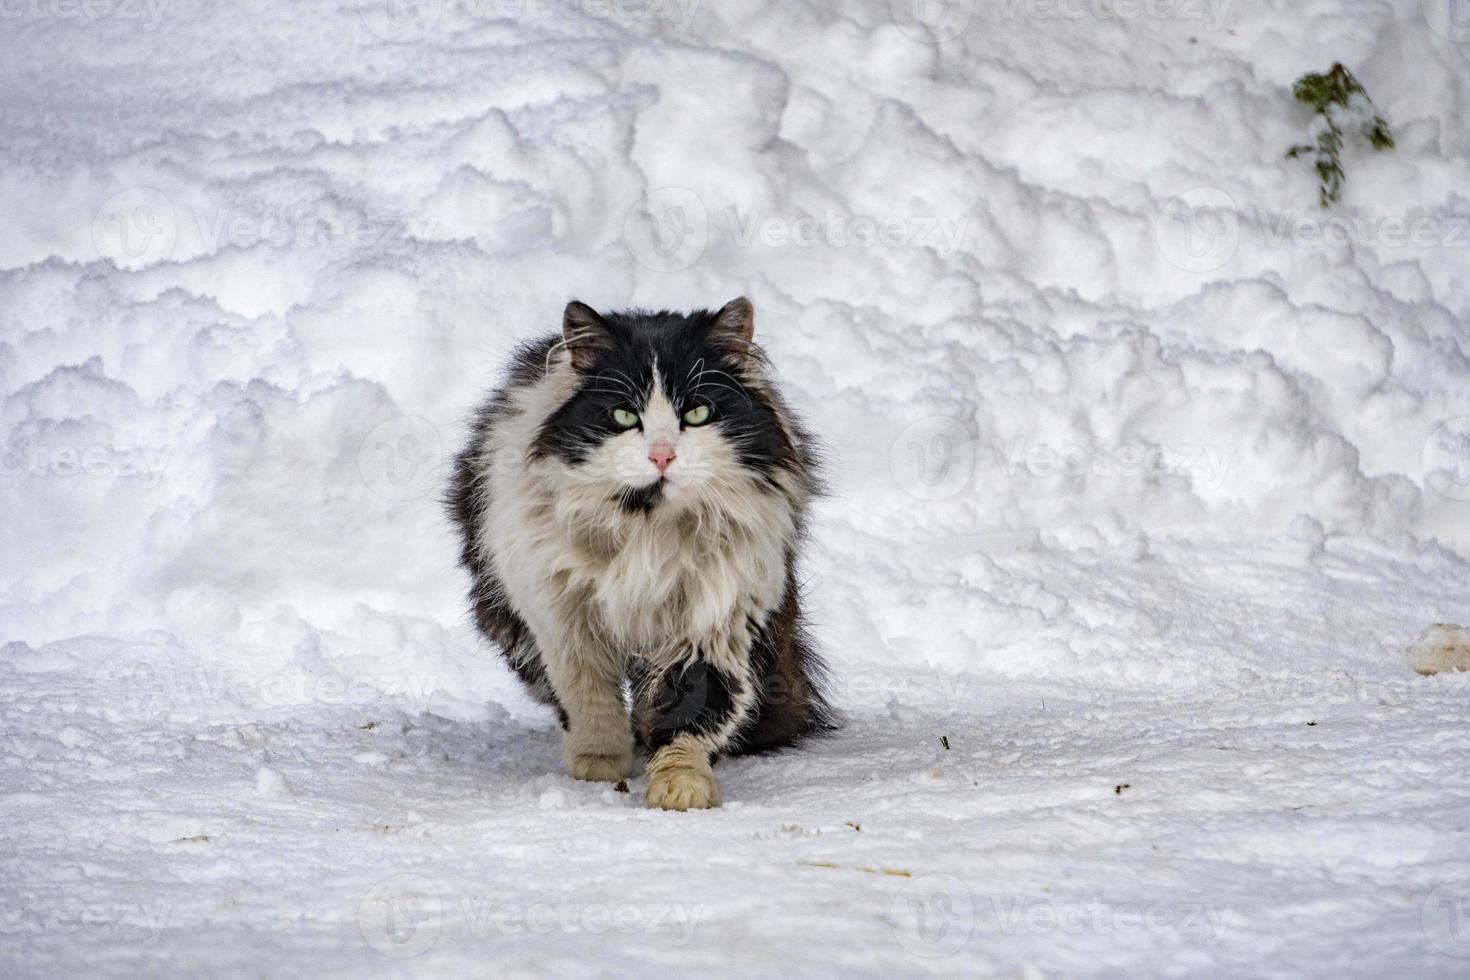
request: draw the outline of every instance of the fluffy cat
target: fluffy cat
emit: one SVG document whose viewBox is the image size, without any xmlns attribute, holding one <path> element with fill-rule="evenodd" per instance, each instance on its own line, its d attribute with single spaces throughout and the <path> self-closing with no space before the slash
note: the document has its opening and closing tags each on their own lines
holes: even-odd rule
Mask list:
<svg viewBox="0 0 1470 980">
<path fill-rule="evenodd" d="M 457 458 L 448 504 L 464 540 L 461 561 L 472 577 L 470 600 L 476 622 L 534 696 L 556 709 L 564 731 L 564 763 L 571 776 L 589 780 L 618 780 L 632 775 L 634 739 L 649 753 L 647 802 L 672 811 L 718 806 L 721 798 L 711 766 L 716 757 L 776 749 L 832 728 L 832 715 L 820 689 L 823 667 L 804 632 L 795 570 L 807 506 L 819 489 L 815 448 L 774 387 L 764 354 L 753 341 L 754 307 L 742 297 L 716 311 L 600 313 L 575 300 L 565 308 L 562 334 L 525 345 L 514 354 L 507 381 L 476 411 L 470 443 Z"/>
</svg>

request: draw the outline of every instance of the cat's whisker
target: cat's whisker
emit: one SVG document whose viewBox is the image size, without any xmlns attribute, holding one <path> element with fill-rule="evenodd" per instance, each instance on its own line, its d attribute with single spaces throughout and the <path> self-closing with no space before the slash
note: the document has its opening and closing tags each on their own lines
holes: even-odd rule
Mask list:
<svg viewBox="0 0 1470 980">
<path fill-rule="evenodd" d="M 727 379 L 738 388 L 745 387 L 741 381 L 727 372 L 716 369 L 711 369 L 700 372 L 701 380 L 705 374 L 710 374 L 719 377 L 723 377 Z"/>
<path fill-rule="evenodd" d="M 555 355 L 566 349 L 568 342 L 564 336 L 552 344 L 548 347 L 543 364 L 543 377 L 549 377 L 552 369 L 551 362 Z"/>
<path fill-rule="evenodd" d="M 605 382 L 616 386 L 622 391 L 632 395 L 636 395 L 636 390 L 632 384 L 624 377 L 611 373 L 604 372 L 597 377 L 598 382 Z"/>
<path fill-rule="evenodd" d="M 630 378 L 625 373 L 620 370 L 608 368 L 607 373 L 621 379 L 627 385 L 630 392 L 639 393 L 646 393 L 647 389 L 641 388 Z"/>
<path fill-rule="evenodd" d="M 748 395 L 745 391 L 717 382 L 705 382 L 700 385 L 700 388 L 706 387 L 731 391 L 733 393 L 744 399 L 748 407 L 752 404 Z"/>
<path fill-rule="evenodd" d="M 746 406 L 750 407 L 752 403 L 748 394 L 738 380 L 727 373 L 718 369 L 712 370 L 702 369 L 696 379 L 695 384 L 696 391 L 707 385 L 711 387 L 724 388 L 737 394 L 745 400 Z M 705 380 L 706 374 L 727 378 L 735 386 L 725 385 L 719 382 L 710 382 Z"/>
</svg>

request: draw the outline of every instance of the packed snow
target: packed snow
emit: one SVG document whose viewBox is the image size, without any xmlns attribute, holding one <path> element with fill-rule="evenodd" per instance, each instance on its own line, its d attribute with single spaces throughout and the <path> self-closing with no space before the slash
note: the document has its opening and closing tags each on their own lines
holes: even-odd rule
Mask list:
<svg viewBox="0 0 1470 980">
<path fill-rule="evenodd" d="M 8 977 L 596 974 L 1115 976 L 1465 976 L 1470 967 L 1470 676 L 1463 671 L 1470 588 L 1470 22 L 1437 0 L 733 0 L 0 0 L 0 921 L 0 973 Z M 576 782 L 562 772 L 555 719 L 527 699 L 466 619 L 454 537 L 437 499 L 468 414 L 516 342 L 556 328 L 563 305 L 713 307 L 744 293 L 793 403 L 827 444 L 833 494 L 819 509 L 804 571 L 844 730 L 795 754 L 721 762 L 722 809 L 674 814 L 645 809 L 642 788 Z M 1345 63 L 1394 130 L 1395 150 L 1346 144 L 1343 202 L 1322 211 L 1311 165 L 1283 154 L 1313 131 L 1292 80 Z"/>
</svg>

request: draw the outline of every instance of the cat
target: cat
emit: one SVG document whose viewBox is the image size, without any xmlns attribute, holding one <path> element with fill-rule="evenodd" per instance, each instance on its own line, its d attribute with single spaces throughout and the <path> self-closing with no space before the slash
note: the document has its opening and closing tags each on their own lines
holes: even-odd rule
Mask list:
<svg viewBox="0 0 1470 980">
<path fill-rule="evenodd" d="M 505 381 L 475 412 L 468 444 L 456 460 L 446 505 L 462 536 L 461 562 L 472 578 L 469 596 L 474 619 L 533 696 L 556 710 L 563 731 L 564 767 L 576 779 L 618 781 L 632 776 L 634 741 L 648 753 L 646 802 L 654 808 L 684 810 L 720 806 L 721 795 L 711 766 L 718 756 L 770 751 L 834 729 L 836 720 L 822 690 L 826 670 L 804 629 L 797 569 L 809 504 L 821 491 L 818 451 L 774 385 L 767 357 L 754 340 L 754 307 L 742 296 L 716 311 L 600 313 L 576 300 L 565 306 L 561 333 L 520 346 Z"/>
</svg>

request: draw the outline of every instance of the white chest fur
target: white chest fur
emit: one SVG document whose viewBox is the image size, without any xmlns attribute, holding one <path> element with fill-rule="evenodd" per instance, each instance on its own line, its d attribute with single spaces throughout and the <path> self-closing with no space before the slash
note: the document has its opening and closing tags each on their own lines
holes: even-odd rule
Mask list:
<svg viewBox="0 0 1470 980">
<path fill-rule="evenodd" d="M 516 393 L 515 412 L 502 417 L 480 452 L 493 502 L 479 540 L 515 607 L 540 642 L 582 647 L 590 641 L 621 654 L 650 653 L 742 626 L 747 617 L 759 623 L 781 602 L 787 554 L 796 530 L 789 497 L 764 487 L 731 460 L 732 470 L 718 481 L 719 492 L 660 503 L 648 512 L 626 512 L 601 480 L 553 457 L 528 462 L 528 451 L 542 422 L 567 395 L 573 382 L 568 369 L 553 369 L 545 379 Z"/>
</svg>

